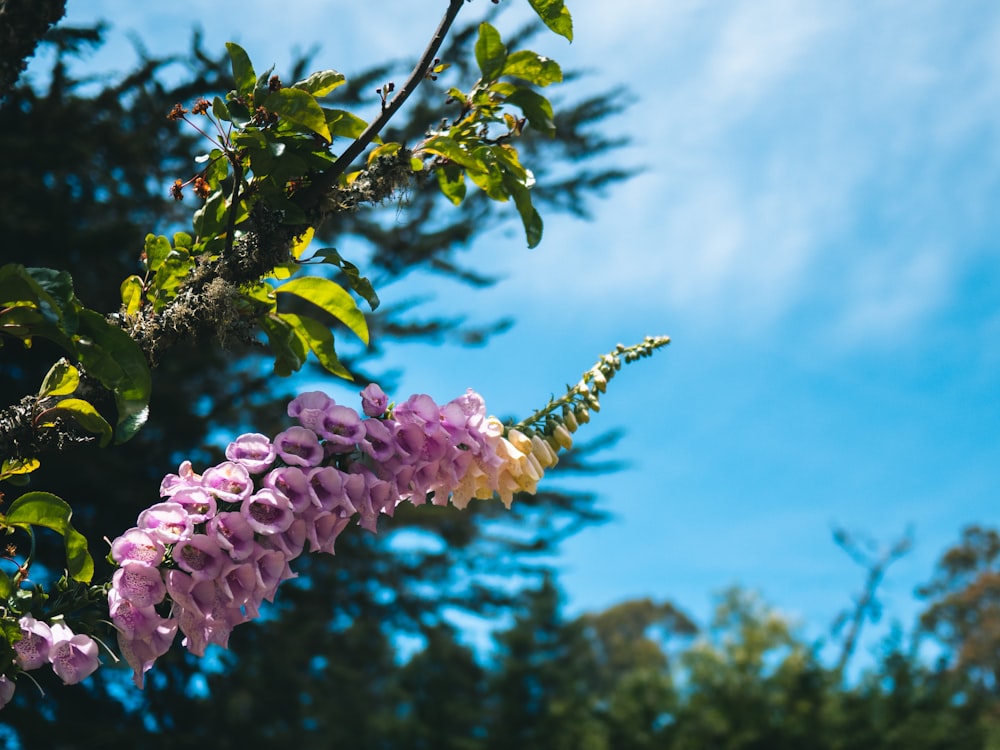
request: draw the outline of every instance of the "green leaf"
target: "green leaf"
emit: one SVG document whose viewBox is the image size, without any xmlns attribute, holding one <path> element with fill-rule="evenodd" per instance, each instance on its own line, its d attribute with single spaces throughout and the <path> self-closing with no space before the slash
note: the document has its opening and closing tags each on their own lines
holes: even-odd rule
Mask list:
<svg viewBox="0 0 1000 750">
<path fill-rule="evenodd" d="M 389 142 L 391 143 L 386 143 L 372 150 L 367 159 L 367 164 L 370 165 L 380 158 L 398 153 L 402 148 L 402 144 L 395 142 Z"/>
<path fill-rule="evenodd" d="M 263 105 L 266 109 L 279 115 L 320 135 L 328 141 L 333 140 L 328 126 L 325 113 L 314 97 L 306 91 L 295 88 L 284 88 L 280 90 L 271 92 L 264 101 Z"/>
<path fill-rule="evenodd" d="M 313 253 L 309 260 L 318 259 L 323 262 L 335 265 L 344 273 L 352 290 L 366 300 L 373 311 L 379 306 L 380 301 L 369 279 L 361 275 L 357 266 L 343 258 L 335 248 L 324 248 Z"/>
<path fill-rule="evenodd" d="M 309 227 L 294 239 L 290 250 L 292 258 L 297 260 L 307 248 L 312 241 L 315 231 L 313 227 Z"/>
<path fill-rule="evenodd" d="M 469 178 L 493 200 L 504 202 L 508 200 L 508 193 L 503 182 L 503 172 L 497 162 L 497 158 L 494 152 L 494 147 L 484 145 L 474 150 L 474 157 L 482 167 L 481 171 L 468 171 Z"/>
<path fill-rule="evenodd" d="M 455 205 L 460 205 L 466 194 L 467 190 L 464 170 L 455 165 L 444 165 L 435 170 L 441 192 Z"/>
<path fill-rule="evenodd" d="M 533 205 L 529 189 L 509 173 L 505 177 L 505 185 L 515 204 L 521 218 L 525 231 L 528 247 L 533 248 L 537 246 L 542 238 L 543 224 L 541 217 Z"/>
<path fill-rule="evenodd" d="M 66 412 L 66 416 L 70 418 L 86 431 L 99 436 L 99 445 L 103 448 L 109 443 L 112 437 L 112 431 L 111 427 L 95 408 L 87 401 L 75 398 L 62 399 L 55 407 L 44 413 L 53 416 L 63 416 L 58 412 Z M 41 426 L 48 426 L 53 422 L 47 421 Z"/>
<path fill-rule="evenodd" d="M 305 79 L 294 84 L 293 87 L 304 90 L 313 96 L 319 98 L 327 95 L 336 88 L 345 83 L 346 79 L 344 75 L 334 70 L 327 70 L 314 73 Z"/>
<path fill-rule="evenodd" d="M 135 315 L 141 307 L 142 302 L 143 284 L 142 280 L 138 275 L 133 275 L 126 278 L 120 286 L 120 292 L 122 301 L 122 305 L 125 315 Z"/>
<path fill-rule="evenodd" d="M 94 570 L 93 560 L 89 554 L 86 538 L 71 526 L 72 510 L 68 503 L 53 494 L 44 492 L 30 492 L 20 496 L 11 504 L 3 522 L 8 525 L 23 528 L 39 526 L 53 530 L 64 537 L 67 559 L 67 570 L 72 579 L 85 583 L 90 583 Z"/>
<path fill-rule="evenodd" d="M 553 83 L 562 81 L 563 77 L 560 66 L 553 60 L 530 51 L 525 50 L 516 52 L 508 56 L 500 75 L 515 77 L 543 87 Z"/>
<path fill-rule="evenodd" d="M 473 172 L 486 172 L 486 167 L 474 155 L 463 149 L 460 143 L 451 137 L 442 135 L 431 138 L 422 145 L 420 150 L 440 156 L 450 161 L 460 165 Z"/>
<path fill-rule="evenodd" d="M 151 388 L 151 377 L 142 349 L 124 331 L 110 324 L 98 313 L 84 309 L 80 315 L 80 330 L 83 335 L 76 338 L 78 356 L 81 363 L 89 374 L 97 378 L 103 385 L 114 393 L 118 416 L 115 431 L 116 442 L 125 442 L 136 434 L 148 417 L 148 405 Z"/>
<path fill-rule="evenodd" d="M 226 212 L 226 197 L 222 190 L 217 188 L 202 207 L 193 214 L 193 225 L 196 235 L 203 239 L 212 235 L 220 233 L 224 230 L 225 225 L 224 221 Z"/>
<path fill-rule="evenodd" d="M 45 377 L 38 395 L 42 398 L 53 396 L 64 396 L 73 393 L 79 385 L 79 372 L 68 360 L 62 358 L 54 364 Z"/>
<path fill-rule="evenodd" d="M 485 81 L 493 80 L 498 77 L 499 73 L 503 66 L 507 56 L 507 50 L 498 31 L 486 21 L 479 25 L 479 33 L 475 48 L 476 60 L 481 72 L 481 78 Z"/>
<path fill-rule="evenodd" d="M 238 94 L 244 97 L 248 97 L 252 95 L 257 78 L 248 55 L 244 49 L 234 42 L 227 42 L 226 45 L 230 58 L 234 80 Z"/>
<path fill-rule="evenodd" d="M 542 21 L 550 30 L 572 42 L 573 38 L 572 18 L 569 12 L 565 7 L 563 0 L 529 0 L 530 4 Z"/>
<path fill-rule="evenodd" d="M 276 314 L 267 314 L 258 319 L 258 323 L 267 336 L 271 350 L 275 357 L 274 370 L 277 375 L 286 377 L 299 370 L 306 361 L 309 349 L 307 343 L 298 335 L 291 324 Z"/>
<path fill-rule="evenodd" d="M 519 88 L 507 97 L 507 102 L 520 108 L 532 127 L 547 135 L 552 136 L 555 132 L 554 114 L 551 103 L 543 96 L 528 88 Z"/>
<path fill-rule="evenodd" d="M 0 481 L 10 481 L 15 477 L 21 477 L 31 473 L 40 467 L 40 462 L 35 458 L 5 459 L 0 466 Z"/>
<path fill-rule="evenodd" d="M 369 334 L 367 324 L 363 314 L 350 294 L 338 284 L 327 279 L 316 277 L 309 277 L 292 280 L 277 288 L 276 294 L 293 294 L 319 307 L 343 323 L 367 345 L 369 341 Z"/>
<path fill-rule="evenodd" d="M 0 571 L 0 600 L 6 601 L 13 591 L 13 583 L 11 578 L 4 571 Z"/>
<path fill-rule="evenodd" d="M 332 374 L 348 380 L 353 380 L 353 376 L 340 362 L 336 355 L 333 334 L 325 325 L 313 318 L 289 313 L 281 313 L 278 317 L 288 323 L 299 338 L 308 345 L 322 366 Z"/>
<path fill-rule="evenodd" d="M 323 110 L 327 125 L 332 136 L 356 139 L 364 132 L 368 124 L 364 119 L 344 110 L 324 108 Z"/>
<path fill-rule="evenodd" d="M 230 112 L 223 99 L 216 95 L 213 100 L 212 107 L 213 116 L 218 120 L 229 122 L 232 118 Z"/>
<path fill-rule="evenodd" d="M 168 238 L 164 236 L 158 236 L 151 234 L 146 234 L 144 249 L 146 267 L 152 271 L 156 271 L 171 254 L 174 251 Z"/>
</svg>

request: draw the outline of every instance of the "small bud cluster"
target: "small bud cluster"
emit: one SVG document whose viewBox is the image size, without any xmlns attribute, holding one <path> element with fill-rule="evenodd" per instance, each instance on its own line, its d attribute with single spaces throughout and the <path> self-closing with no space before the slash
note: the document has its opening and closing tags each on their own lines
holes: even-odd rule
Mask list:
<svg viewBox="0 0 1000 750">
<path fill-rule="evenodd" d="M 581 424 L 589 422 L 591 411 L 598 412 L 601 408 L 599 396 L 606 391 L 608 383 L 622 367 L 623 362 L 627 364 L 652 355 L 656 350 L 670 344 L 670 338 L 666 336 L 648 336 L 640 343 L 629 347 L 619 343 L 614 351 L 601 356 L 597 363 L 585 373 L 576 385 L 567 387 L 566 394 L 548 404 L 514 427 L 528 435 L 541 435 L 551 445 L 569 448 L 571 444 L 569 433 L 575 432 Z"/>
<path fill-rule="evenodd" d="M 123 656 L 133 668 L 135 684 L 142 687 L 145 672 L 169 649 L 179 629 L 184 635 L 183 646 L 200 657 L 209 643 L 226 647 L 232 628 L 257 617 L 263 601 L 272 601 L 281 582 L 295 576 L 288 564 L 305 551 L 333 554 L 335 541 L 352 519 L 374 533 L 380 515 L 392 516 L 400 503 L 466 506 L 473 499 L 489 499 L 497 493 L 509 508 L 516 491 L 534 492 L 546 468 L 556 464 L 558 450 L 572 445 L 567 428 L 558 429 L 549 439 L 506 428 L 494 417 L 487 417 L 483 398 L 472 390 L 440 407 L 428 395 L 415 395 L 392 408 L 376 384 L 361 392 L 362 414 L 320 392 L 305 393 L 290 402 L 287 414 L 299 422 L 271 439 L 259 433 L 242 434 L 226 448 L 226 460 L 197 475 L 188 461 L 161 482 L 161 501 L 140 513 L 136 526 L 113 541 L 110 555 L 118 565 L 107 599 Z"/>
</svg>

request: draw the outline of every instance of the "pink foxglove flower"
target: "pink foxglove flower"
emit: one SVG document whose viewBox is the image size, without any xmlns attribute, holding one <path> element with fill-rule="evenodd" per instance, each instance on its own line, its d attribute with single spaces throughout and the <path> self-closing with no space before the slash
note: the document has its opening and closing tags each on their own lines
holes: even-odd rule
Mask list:
<svg viewBox="0 0 1000 750">
<path fill-rule="evenodd" d="M 229 460 L 242 465 L 252 474 L 258 474 L 267 471 L 273 464 L 277 456 L 275 449 L 269 438 L 259 433 L 248 433 L 239 436 L 227 446 L 225 453 Z"/>
<path fill-rule="evenodd" d="M 296 466 L 311 467 L 319 465 L 324 457 L 324 450 L 319 443 L 316 433 L 309 429 L 302 427 L 291 427 L 277 435 L 274 442 L 278 456 L 287 464 Z"/>
<path fill-rule="evenodd" d="M 48 662 L 48 655 L 53 642 L 53 635 L 50 628 L 47 624 L 29 615 L 20 618 L 19 623 L 21 630 L 22 638 L 14 644 L 17 665 L 26 671 L 37 669 Z"/>
<path fill-rule="evenodd" d="M 112 578 L 113 589 L 123 598 L 131 602 L 135 606 L 140 608 L 153 606 L 162 601 L 166 593 L 166 589 L 159 569 L 140 562 L 126 561 L 121 565 Z"/>
<path fill-rule="evenodd" d="M 79 683 L 95 671 L 100 664 L 97 644 L 88 636 L 81 634 L 74 634 L 70 628 L 63 623 L 58 622 L 51 625 L 53 639 L 48 656 L 54 672 L 68 685 Z"/>
</svg>

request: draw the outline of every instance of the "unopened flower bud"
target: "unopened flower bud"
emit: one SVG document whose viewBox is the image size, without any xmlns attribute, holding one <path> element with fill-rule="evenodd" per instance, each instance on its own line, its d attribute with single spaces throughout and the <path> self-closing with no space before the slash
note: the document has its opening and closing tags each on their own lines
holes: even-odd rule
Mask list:
<svg viewBox="0 0 1000 750">
<path fill-rule="evenodd" d="M 532 446 L 530 439 L 523 433 L 515 429 L 508 430 L 507 439 L 515 448 L 523 453 L 530 453 Z"/>
<path fill-rule="evenodd" d="M 548 468 L 555 465 L 558 461 L 558 456 L 552 449 L 547 442 L 537 435 L 531 438 L 532 453 L 543 468 Z"/>
<path fill-rule="evenodd" d="M 576 417 L 570 409 L 565 408 L 563 412 L 563 422 L 567 428 L 571 433 L 575 432 L 579 427 Z"/>
<path fill-rule="evenodd" d="M 590 420 L 589 412 L 587 408 L 579 405 L 575 411 L 575 416 L 577 421 L 581 424 L 587 424 Z"/>
<path fill-rule="evenodd" d="M 558 425 L 553 432 L 553 436 L 559 445 L 564 449 L 568 450 L 572 447 L 573 441 L 569 432 L 564 425 Z"/>
<path fill-rule="evenodd" d="M 606 391 L 607 379 L 603 372 L 598 369 L 592 370 L 593 376 L 593 385 L 596 390 L 602 393 Z"/>
</svg>

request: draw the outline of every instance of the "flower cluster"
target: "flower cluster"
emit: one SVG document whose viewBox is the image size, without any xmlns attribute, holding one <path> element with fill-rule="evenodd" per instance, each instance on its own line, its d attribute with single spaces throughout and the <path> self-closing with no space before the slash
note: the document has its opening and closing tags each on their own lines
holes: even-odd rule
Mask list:
<svg viewBox="0 0 1000 750">
<path fill-rule="evenodd" d="M 55 673 L 68 685 L 78 683 L 94 672 L 100 664 L 97 643 L 89 636 L 75 633 L 60 619 L 55 619 L 50 625 L 27 614 L 19 619 L 21 638 L 14 643 L 15 661 L 18 668 L 24 671 L 31 671 L 50 664 Z M 15 681 L 0 675 L 0 708 L 12 699 L 15 687 Z"/>
<path fill-rule="evenodd" d="M 426 395 L 415 395 L 392 408 L 379 386 L 370 384 L 361 394 L 362 412 L 339 404 L 322 392 L 304 393 L 290 402 L 287 414 L 299 422 L 271 439 L 259 433 L 242 434 L 226 447 L 226 460 L 198 475 L 187 460 L 161 483 L 161 501 L 140 513 L 136 526 L 113 541 L 110 555 L 118 565 L 108 596 L 110 616 L 117 629 L 121 652 L 134 671 L 134 681 L 141 688 L 145 672 L 169 649 L 179 628 L 189 651 L 202 656 L 209 643 L 226 647 L 232 628 L 257 616 L 263 601 L 272 601 L 280 582 L 295 576 L 288 564 L 306 550 L 333 554 L 336 539 L 354 517 L 362 528 L 375 532 L 380 515 L 392 516 L 400 502 L 466 505 L 472 500 L 500 496 L 508 508 L 516 491 L 534 492 L 545 469 L 557 463 L 556 451 L 572 442 L 565 428 L 548 437 L 506 429 L 497 418 L 487 416 L 483 398 L 473 390 L 441 406 Z"/>
</svg>

